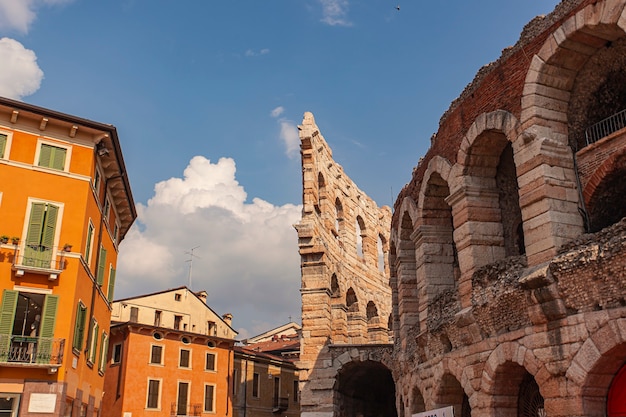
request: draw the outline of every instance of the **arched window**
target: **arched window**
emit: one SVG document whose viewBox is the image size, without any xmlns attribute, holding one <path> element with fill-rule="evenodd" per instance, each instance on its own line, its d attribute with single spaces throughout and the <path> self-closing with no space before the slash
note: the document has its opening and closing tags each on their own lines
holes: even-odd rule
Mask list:
<svg viewBox="0 0 626 417">
<path fill-rule="evenodd" d="M 376 306 L 374 302 L 373 301 L 369 301 L 366 308 L 366 316 L 368 321 L 373 318 L 378 316 L 378 311 Z"/>
</svg>

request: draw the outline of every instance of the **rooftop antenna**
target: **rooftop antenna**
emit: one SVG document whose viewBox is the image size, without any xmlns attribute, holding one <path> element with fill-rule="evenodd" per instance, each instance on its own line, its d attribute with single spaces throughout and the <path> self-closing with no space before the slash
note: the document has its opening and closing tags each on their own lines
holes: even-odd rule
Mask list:
<svg viewBox="0 0 626 417">
<path fill-rule="evenodd" d="M 194 250 L 200 247 L 199 244 L 198 246 L 191 248 L 189 252 L 184 252 L 189 255 L 190 255 L 190 258 L 185 262 L 189 262 L 188 282 L 188 286 L 191 291 L 192 289 L 192 271 L 193 261 L 194 257 L 200 259 L 202 259 L 196 255 L 194 255 Z"/>
</svg>

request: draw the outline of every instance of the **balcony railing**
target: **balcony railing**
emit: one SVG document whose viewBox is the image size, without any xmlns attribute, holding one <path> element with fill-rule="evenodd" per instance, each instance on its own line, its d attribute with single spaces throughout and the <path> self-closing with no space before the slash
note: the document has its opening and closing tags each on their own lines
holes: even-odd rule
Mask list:
<svg viewBox="0 0 626 417">
<path fill-rule="evenodd" d="M 170 409 L 170 416 L 173 417 L 202 416 L 202 404 L 191 404 L 184 407 L 182 404 L 178 404 L 172 401 Z"/>
<path fill-rule="evenodd" d="M 289 405 L 289 398 L 287 397 L 280 397 L 278 398 L 274 398 L 273 403 L 273 407 L 272 412 L 275 413 L 281 412 L 287 410 Z"/>
<path fill-rule="evenodd" d="M 57 338 L 34 337 L 11 335 L 0 335 L 0 366 L 44 367 L 58 367 L 62 364 L 65 339 Z"/>
<path fill-rule="evenodd" d="M 57 248 L 41 245 L 27 245 L 23 247 L 16 247 L 13 265 L 13 270 L 15 270 L 17 275 L 22 275 L 26 272 L 48 275 L 50 280 L 55 280 L 65 267 L 65 252 Z"/>
<path fill-rule="evenodd" d="M 607 136 L 622 129 L 626 128 L 626 109 L 619 112 L 587 128 L 585 132 L 585 137 L 587 145 L 594 143 Z"/>
</svg>

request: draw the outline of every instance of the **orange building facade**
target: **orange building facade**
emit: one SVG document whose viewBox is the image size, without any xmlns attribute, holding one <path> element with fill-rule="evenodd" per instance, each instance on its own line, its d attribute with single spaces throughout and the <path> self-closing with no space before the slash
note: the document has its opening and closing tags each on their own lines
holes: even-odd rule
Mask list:
<svg viewBox="0 0 626 417">
<path fill-rule="evenodd" d="M 221 317 L 206 304 L 206 292 L 194 293 L 185 287 L 181 287 L 156 293 L 115 301 L 113 307 L 110 345 L 103 400 L 103 413 L 108 417 L 220 416 L 232 416 L 232 401 L 229 389 L 232 383 L 233 351 L 236 333 L 230 325 L 231 315 L 227 314 Z"/>
<path fill-rule="evenodd" d="M 137 216 L 115 127 L 0 97 L 0 416 L 96 416 L 101 408 L 110 322 L 111 303 L 114 291 L 118 246 Z"/>
</svg>

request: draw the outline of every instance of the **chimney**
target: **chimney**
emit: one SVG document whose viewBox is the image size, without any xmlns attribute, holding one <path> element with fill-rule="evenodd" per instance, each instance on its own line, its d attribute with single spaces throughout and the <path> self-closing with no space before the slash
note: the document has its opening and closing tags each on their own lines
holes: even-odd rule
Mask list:
<svg viewBox="0 0 626 417">
<path fill-rule="evenodd" d="M 207 292 L 203 290 L 196 293 L 197 296 L 206 304 L 207 304 L 207 300 L 208 294 Z"/>
<path fill-rule="evenodd" d="M 227 313 L 223 315 L 222 316 L 223 320 L 230 326 L 232 327 L 232 320 L 233 316 L 231 313 Z"/>
</svg>

